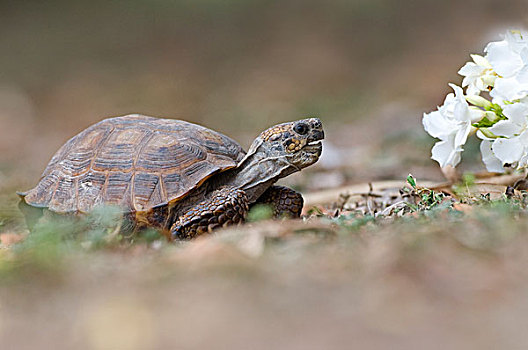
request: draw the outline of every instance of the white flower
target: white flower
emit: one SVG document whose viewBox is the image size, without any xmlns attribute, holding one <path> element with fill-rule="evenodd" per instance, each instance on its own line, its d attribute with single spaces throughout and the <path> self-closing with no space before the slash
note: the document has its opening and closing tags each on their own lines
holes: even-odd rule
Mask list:
<svg viewBox="0 0 528 350">
<path fill-rule="evenodd" d="M 478 95 L 482 91 L 486 90 L 489 86 L 493 86 L 495 80 L 497 76 L 487 59 L 479 55 L 471 55 L 474 62 L 467 62 L 458 72 L 458 74 L 464 76 L 462 83 L 462 87 L 467 87 L 467 95 Z"/>
<path fill-rule="evenodd" d="M 522 99 L 528 96 L 528 74 L 524 74 L 524 69 L 522 73 L 515 76 L 507 78 L 497 78 L 495 82 L 494 87 L 490 92 L 490 96 L 493 98 L 493 102 L 499 104 L 504 105 L 504 101 L 513 101 Z"/>
<path fill-rule="evenodd" d="M 430 135 L 441 140 L 432 148 L 432 159 L 436 160 L 442 168 L 448 165 L 455 166 L 461 161 L 461 152 L 470 132 L 475 129 L 473 125 L 478 122 L 477 136 L 483 140 L 480 146 L 483 161 L 490 172 L 504 172 L 506 167 L 523 168 L 528 166 L 528 32 L 516 30 L 507 32 L 503 40 L 489 43 L 485 49 L 486 56 L 471 55 L 472 62 L 468 62 L 457 72 L 463 77 L 462 88 L 454 85 L 450 84 L 455 92 L 446 96 L 444 104 L 435 111 L 423 115 L 423 126 Z M 480 96 L 482 91 L 488 91 L 493 103 Z M 465 88 L 467 97 L 462 89 Z"/>
<path fill-rule="evenodd" d="M 431 158 L 439 163 L 440 167 L 444 167 L 448 165 L 456 166 L 460 162 L 463 149 L 460 145 L 457 147 L 455 142 L 456 134 L 452 134 L 445 140 L 440 141 L 435 144 L 432 149 L 431 154 L 432 154 Z"/>
<path fill-rule="evenodd" d="M 460 161 L 460 155 L 463 150 L 462 146 L 466 143 L 468 136 L 472 129 L 472 123 L 479 121 L 484 115 L 483 111 L 476 109 L 470 108 L 464 97 L 462 88 L 450 83 L 450 85 L 455 92 L 447 95 L 443 105 L 437 108 L 439 109 L 430 113 L 424 113 L 423 120 L 424 129 L 432 136 L 441 140 L 435 144 L 432 150 L 432 159 L 436 160 L 442 167 L 449 165 L 456 166 Z"/>
<path fill-rule="evenodd" d="M 503 173 L 505 170 L 500 159 L 496 157 L 492 150 L 492 145 L 494 141 L 486 139 L 481 142 L 480 146 L 480 150 L 482 155 L 482 159 L 488 171 L 491 172 Z"/>
<path fill-rule="evenodd" d="M 519 31 L 508 31 L 503 41 L 489 43 L 485 49 L 487 53 L 486 57 L 493 69 L 499 76 L 495 81 L 493 90 L 490 93 L 494 103 L 498 103 L 504 106 L 504 101 L 514 101 L 528 96 L 528 33 Z"/>
<path fill-rule="evenodd" d="M 503 113 L 508 119 L 499 121 L 487 130 L 491 131 L 494 135 L 509 138 L 519 135 L 523 132 L 528 128 L 528 104 L 524 103 L 515 103 L 506 105 L 503 109 Z"/>
<path fill-rule="evenodd" d="M 515 103 L 504 106 L 503 113 L 509 119 L 500 121 L 488 129 L 491 132 L 498 137 L 492 144 L 491 149 L 494 155 L 504 164 L 514 164 L 519 168 L 527 166 L 528 156 L 528 104 L 524 103 Z"/>
<path fill-rule="evenodd" d="M 528 153 L 528 132 L 524 131 L 518 136 L 513 137 L 508 139 L 506 138 L 500 138 L 494 141 L 492 146 L 492 150 L 495 155 L 503 164 L 507 164 L 512 165 L 518 168 L 522 168 L 528 165 L 527 151 Z"/>
<path fill-rule="evenodd" d="M 504 40 L 490 43 L 487 45 L 484 51 L 487 53 L 486 57 L 496 73 L 505 78 L 511 77 L 517 74 L 522 68 L 524 64 L 523 60 L 520 56 L 521 51 L 528 46 L 528 33 L 519 31 L 507 31 Z"/>
</svg>

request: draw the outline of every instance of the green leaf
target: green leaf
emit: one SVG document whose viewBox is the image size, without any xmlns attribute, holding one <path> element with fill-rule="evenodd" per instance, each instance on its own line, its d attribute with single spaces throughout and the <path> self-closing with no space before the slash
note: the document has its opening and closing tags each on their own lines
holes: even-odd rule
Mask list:
<svg viewBox="0 0 528 350">
<path fill-rule="evenodd" d="M 411 187 L 415 189 L 416 187 L 416 182 L 414 178 L 411 174 L 409 174 L 406 179 L 407 181 L 411 186 Z"/>
<path fill-rule="evenodd" d="M 474 123 L 471 125 L 477 128 L 487 128 L 493 126 L 496 122 L 496 120 L 492 121 L 491 121 L 486 117 L 485 117 L 478 122 L 479 123 Z"/>
</svg>

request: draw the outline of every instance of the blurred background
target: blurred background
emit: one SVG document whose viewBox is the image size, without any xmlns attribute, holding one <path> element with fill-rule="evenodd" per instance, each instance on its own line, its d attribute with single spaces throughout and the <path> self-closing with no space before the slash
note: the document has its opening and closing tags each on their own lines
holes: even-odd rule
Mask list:
<svg viewBox="0 0 528 350">
<path fill-rule="evenodd" d="M 421 129 L 421 113 L 435 109 L 449 91 L 448 82 L 461 83 L 457 71 L 469 58 L 469 53 L 481 53 L 486 42 L 499 39 L 506 28 L 526 24 L 526 2 L 522 0 L 419 1 L 363 0 L 285 0 L 278 2 L 263 0 L 207 0 L 57 1 L 0 1 L 0 180 L 15 179 L 18 187 L 32 186 L 56 149 L 66 140 L 89 125 L 106 117 L 134 113 L 183 119 L 206 125 L 231 136 L 247 147 L 255 135 L 270 124 L 318 114 L 323 120 L 327 131 L 325 154 L 318 168 L 341 169 L 339 173 L 310 181 L 314 187 L 339 185 L 343 183 L 406 176 L 410 171 L 418 177 L 441 178 L 429 155 L 432 140 Z M 292 181 L 308 186 L 297 175 Z"/>
</svg>

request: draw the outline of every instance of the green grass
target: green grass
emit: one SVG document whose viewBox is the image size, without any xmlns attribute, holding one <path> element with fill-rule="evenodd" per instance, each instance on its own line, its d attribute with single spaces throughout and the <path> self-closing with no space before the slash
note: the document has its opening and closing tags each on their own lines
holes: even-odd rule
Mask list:
<svg viewBox="0 0 528 350">
<path fill-rule="evenodd" d="M 409 186 L 401 190 L 404 198 L 408 198 L 407 204 L 391 216 L 375 215 L 364 215 L 349 211 L 333 218 L 316 209 L 312 210 L 310 216 L 302 221 L 286 220 L 271 222 L 271 209 L 266 206 L 254 206 L 248 215 L 248 225 L 215 234 L 211 239 L 237 250 L 255 231 L 264 245 L 263 252 L 256 255 L 268 256 L 300 241 L 310 242 L 298 254 L 308 254 L 312 247 L 330 246 L 347 247 L 365 243 L 376 237 L 390 240 L 404 251 L 418 251 L 438 240 L 448 240 L 467 250 L 490 253 L 500 250 L 503 245 L 528 232 L 528 197 L 525 193 L 509 198 L 505 196 L 494 201 L 484 194 L 479 197 L 465 198 L 457 201 L 443 193 L 417 187 L 415 178 L 410 175 L 407 179 Z M 69 269 L 69 264 L 80 257 L 90 260 L 98 259 L 99 253 L 112 254 L 117 251 L 126 253 L 143 246 L 147 251 L 162 248 L 177 249 L 192 246 L 194 242 L 169 244 L 157 230 L 146 230 L 137 235 L 127 236 L 120 232 L 122 220 L 120 210 L 115 207 L 98 207 L 90 214 L 81 218 L 74 218 L 57 215 L 49 215 L 42 218 L 31 233 L 26 235 L 19 212 L 11 206 L 16 203 L 6 202 L 8 208 L 1 211 L 0 226 L 1 233 L 19 233 L 26 236 L 20 242 L 4 248 L 0 255 L 0 276 L 22 278 L 29 274 L 60 275 Z M 459 204 L 465 205 L 471 210 L 461 210 Z M 466 176 L 466 186 L 470 186 L 471 178 Z"/>
<path fill-rule="evenodd" d="M 54 217 L 44 219 L 21 242 L 0 249 L 0 320 L 9 331 L 5 333 L 11 341 L 37 343 L 33 338 L 27 339 L 27 329 L 32 329 L 44 340 L 60 328 L 56 342 L 72 347 L 81 341 L 91 344 L 105 338 L 125 345 L 133 333 L 150 340 L 145 348 L 169 348 L 183 339 L 192 342 L 194 329 L 198 329 L 199 342 L 213 344 L 234 329 L 242 330 L 267 346 L 265 339 L 257 336 L 263 330 L 274 337 L 283 328 L 280 339 L 291 340 L 291 324 L 300 325 L 313 332 L 326 328 L 317 336 L 339 336 L 349 345 L 351 325 L 359 325 L 356 337 L 365 334 L 364 329 L 373 330 L 374 337 L 389 335 L 390 340 L 416 334 L 416 329 L 433 337 L 451 332 L 461 324 L 475 324 L 475 331 L 463 331 L 469 344 L 498 330 L 501 336 L 509 334 L 503 325 L 504 315 L 513 315 L 510 328 L 525 323 L 526 263 L 528 220 L 525 194 L 491 200 L 487 195 L 452 201 L 435 191 L 413 186 L 411 178 L 406 193 L 410 205 L 391 215 L 363 215 L 350 211 L 331 217 L 321 210 L 313 210 L 309 218 L 301 220 L 269 220 L 269 207 L 253 208 L 250 222 L 196 240 L 168 243 L 153 230 L 128 238 L 119 233 L 120 215 L 116 208 L 100 208 L 82 219 Z M 0 228 L 1 234 L 25 233 L 24 229 L 9 225 Z M 504 299 L 516 293 L 522 297 Z M 20 219 L 16 218 L 5 218 L 12 223 Z"/>
</svg>

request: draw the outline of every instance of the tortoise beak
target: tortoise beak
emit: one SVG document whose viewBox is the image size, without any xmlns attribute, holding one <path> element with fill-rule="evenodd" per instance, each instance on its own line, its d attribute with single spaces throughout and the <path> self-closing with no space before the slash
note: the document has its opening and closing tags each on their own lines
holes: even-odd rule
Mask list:
<svg viewBox="0 0 528 350">
<path fill-rule="evenodd" d="M 315 145 L 317 141 L 323 140 L 324 138 L 324 132 L 321 127 L 321 129 L 318 129 L 312 130 L 311 135 L 308 137 L 306 146 L 311 145 Z"/>
<path fill-rule="evenodd" d="M 310 136 L 307 140 L 308 141 L 304 147 L 303 146 L 303 151 L 314 155 L 318 158 L 321 154 L 322 150 L 322 144 L 321 140 L 325 139 L 324 138 L 324 131 L 322 130 L 313 130 L 311 135 Z"/>
<path fill-rule="evenodd" d="M 310 137 L 308 141 L 310 142 L 322 140 L 324 139 L 324 131 L 322 130 L 314 130 L 311 137 Z"/>
</svg>

